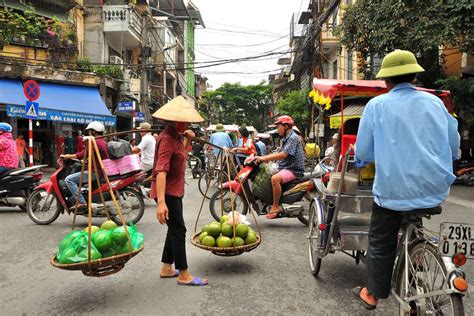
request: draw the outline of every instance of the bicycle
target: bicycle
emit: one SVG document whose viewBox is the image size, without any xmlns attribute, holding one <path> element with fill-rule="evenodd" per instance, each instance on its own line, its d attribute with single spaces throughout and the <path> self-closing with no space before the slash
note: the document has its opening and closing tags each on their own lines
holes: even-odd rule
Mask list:
<svg viewBox="0 0 474 316">
<path fill-rule="evenodd" d="M 400 242 L 397 249 L 397 257 L 394 267 L 391 293 L 399 303 L 401 315 L 413 314 L 422 315 L 429 314 L 442 315 L 446 313 L 456 315 L 464 315 L 462 297 L 467 291 L 467 284 L 464 273 L 460 268 L 466 261 L 465 254 L 457 251 L 458 245 L 442 230 L 439 238 L 434 233 L 423 227 L 422 218 L 442 213 L 440 207 L 407 212 L 400 231 Z M 337 192 L 330 193 L 320 179 L 313 180 L 318 192 L 310 205 L 309 218 L 309 257 L 311 272 L 316 278 L 319 274 L 323 259 L 330 253 L 340 251 L 354 258 L 357 265 L 361 260 L 365 261 L 368 244 L 368 235 L 370 223 L 370 206 L 373 201 L 371 190 L 358 189 L 356 194 L 343 193 L 344 179 L 348 164 L 349 148 L 344 157 L 339 186 Z M 452 227 L 474 226 L 463 224 L 451 224 Z M 471 236 L 466 234 L 464 240 L 470 240 Z M 469 250 L 466 241 L 465 253 Z M 442 247 L 443 253 L 439 252 L 438 247 Z"/>
<path fill-rule="evenodd" d="M 206 162 L 205 167 L 205 171 L 201 173 L 198 182 L 198 188 L 200 192 L 205 198 L 210 199 L 215 192 L 220 188 L 221 183 L 228 181 L 229 178 L 226 171 L 221 166 L 217 167 L 218 162 L 221 161 L 220 159 L 215 157 L 211 149 L 207 154 Z M 221 153 L 217 156 L 220 157 Z"/>
</svg>

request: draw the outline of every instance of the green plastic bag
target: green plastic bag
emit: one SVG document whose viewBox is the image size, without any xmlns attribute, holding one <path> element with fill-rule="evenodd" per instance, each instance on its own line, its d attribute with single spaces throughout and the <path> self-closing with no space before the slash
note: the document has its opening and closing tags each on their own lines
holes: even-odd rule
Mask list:
<svg viewBox="0 0 474 316">
<path fill-rule="evenodd" d="M 62 264 L 68 264 L 86 262 L 88 261 L 88 233 L 80 231 L 78 236 L 74 239 L 62 253 L 58 261 Z M 91 241 L 91 260 L 96 260 L 102 258 L 101 254 Z"/>
<path fill-rule="evenodd" d="M 113 243 L 113 248 L 116 254 L 121 254 L 125 253 L 130 252 L 129 244 L 126 238 L 125 230 L 123 226 L 114 229 L 112 235 Z M 128 227 L 127 225 L 127 230 L 130 236 L 130 239 L 133 250 L 139 249 L 144 243 L 144 235 L 138 232 L 136 226 L 132 223 Z"/>
<path fill-rule="evenodd" d="M 72 242 L 79 236 L 81 232 L 80 230 L 75 230 L 77 231 L 72 230 L 67 236 L 63 238 L 59 245 L 59 249 L 56 255 L 57 259 L 60 261 L 63 253 Z"/>
<path fill-rule="evenodd" d="M 138 231 L 136 227 L 133 223 L 131 223 L 130 230 L 130 238 L 133 249 L 136 250 L 140 248 L 144 243 L 144 234 L 138 232 Z"/>
<path fill-rule="evenodd" d="M 261 200 L 266 203 L 273 203 L 273 197 L 271 179 L 272 175 L 270 171 L 270 167 L 268 163 L 263 163 L 259 165 L 259 170 L 256 175 L 252 183 L 252 191 L 254 195 Z"/>
</svg>

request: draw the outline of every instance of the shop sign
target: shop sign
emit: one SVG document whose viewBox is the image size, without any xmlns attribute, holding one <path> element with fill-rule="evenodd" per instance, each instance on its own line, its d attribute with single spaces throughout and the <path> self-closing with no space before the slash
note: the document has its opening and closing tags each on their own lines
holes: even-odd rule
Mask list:
<svg viewBox="0 0 474 316">
<path fill-rule="evenodd" d="M 117 110 L 118 112 L 127 113 L 131 113 L 133 109 L 133 101 L 121 101 L 123 102 L 119 102 L 117 106 Z"/>
<path fill-rule="evenodd" d="M 116 123 L 116 116 L 104 116 L 92 114 L 84 113 L 61 111 L 57 110 L 45 109 L 38 109 L 38 116 L 37 120 L 45 120 L 68 123 L 75 124 L 88 124 L 93 121 L 98 121 L 102 122 L 105 126 L 114 126 Z M 7 115 L 10 117 L 19 117 L 24 118 L 26 113 L 25 111 L 25 107 L 13 105 L 7 105 Z"/>
<path fill-rule="evenodd" d="M 145 113 L 141 112 L 136 112 L 136 122 L 145 122 Z"/>
</svg>

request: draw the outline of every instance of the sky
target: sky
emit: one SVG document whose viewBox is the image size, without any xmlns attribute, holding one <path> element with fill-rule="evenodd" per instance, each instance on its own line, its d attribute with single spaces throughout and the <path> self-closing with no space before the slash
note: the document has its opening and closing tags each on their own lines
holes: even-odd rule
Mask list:
<svg viewBox="0 0 474 316">
<path fill-rule="evenodd" d="M 211 89 L 216 89 L 226 82 L 234 83 L 239 82 L 244 85 L 257 84 L 263 80 L 267 80 L 270 73 L 278 72 L 280 67 L 277 63 L 278 58 L 286 55 L 289 50 L 289 43 L 290 23 L 293 12 L 306 11 L 310 0 L 196 0 L 191 0 L 200 11 L 206 28 L 197 28 L 195 34 L 196 72 L 208 78 Z M 240 61 L 211 67 L 199 68 L 205 65 L 210 65 L 223 59 L 245 58 L 265 54 L 273 54 L 250 61 Z"/>
</svg>

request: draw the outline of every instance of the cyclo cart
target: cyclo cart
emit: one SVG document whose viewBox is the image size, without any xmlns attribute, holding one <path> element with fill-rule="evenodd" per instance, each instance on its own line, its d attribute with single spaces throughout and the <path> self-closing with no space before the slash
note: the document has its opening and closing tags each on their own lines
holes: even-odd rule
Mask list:
<svg viewBox="0 0 474 316">
<path fill-rule="evenodd" d="M 341 124 L 331 124 L 339 127 L 341 156 L 334 172 L 327 174 L 316 180 L 317 193 L 311 203 L 309 211 L 309 257 L 311 272 L 315 278 L 319 274 L 323 258 L 336 252 L 342 252 L 354 258 L 357 264 L 365 259 L 368 243 L 368 238 L 373 200 L 372 186 L 376 171 L 373 163 L 359 169 L 355 164 L 352 146 L 356 142 L 357 130 L 352 127 L 345 132 L 346 119 L 360 118 L 364 107 L 359 105 L 359 109 L 350 108 L 348 117 L 344 117 L 344 107 L 352 97 L 370 98 L 387 92 L 384 81 L 368 81 L 313 79 L 313 98 L 316 104 L 327 105 L 329 101 L 340 102 L 340 112 L 330 116 Z M 440 214 L 441 207 L 410 215 L 400 232 L 397 260 L 394 269 L 392 283 L 392 294 L 399 302 L 401 315 L 410 314 L 414 311 L 420 314 L 429 314 L 429 310 L 437 314 L 444 308 L 443 302 L 450 302 L 451 310 L 448 314 L 463 315 L 462 296 L 468 291 L 464 273 L 459 269 L 469 256 L 469 250 L 462 253 L 451 250 L 438 250 L 438 244 L 444 245 L 451 242 L 443 233 L 446 229 L 441 225 L 441 234 L 435 234 L 422 226 L 422 218 Z M 442 99 L 448 111 L 452 113 L 452 103 L 449 91 L 433 90 L 416 88 L 436 95 Z M 320 161 L 319 165 L 326 165 L 328 157 Z M 471 228 L 472 224 L 453 224 Z M 437 275 L 421 277 L 433 271 Z"/>
</svg>

